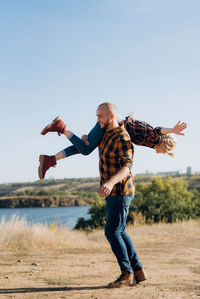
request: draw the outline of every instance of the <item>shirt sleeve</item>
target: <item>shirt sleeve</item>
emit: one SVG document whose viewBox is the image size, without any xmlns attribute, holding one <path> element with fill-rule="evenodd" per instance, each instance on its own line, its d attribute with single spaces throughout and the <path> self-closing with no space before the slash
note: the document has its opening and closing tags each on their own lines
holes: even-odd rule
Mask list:
<svg viewBox="0 0 200 299">
<path fill-rule="evenodd" d="M 162 135 L 161 131 L 162 127 L 155 127 L 153 130 L 153 134 L 155 134 L 155 136 L 161 136 Z"/>
<path fill-rule="evenodd" d="M 120 142 L 118 144 L 118 148 L 120 160 L 120 168 L 127 166 L 131 171 L 133 165 L 133 161 L 134 149 L 133 145 L 130 139 L 128 140 L 125 139 L 127 138 L 121 138 Z"/>
<path fill-rule="evenodd" d="M 158 144 L 160 141 L 160 136 L 162 135 L 161 131 L 162 127 L 156 127 L 154 128 L 149 124 L 143 121 L 134 120 L 128 121 L 130 120 L 126 121 L 125 121 L 124 125 L 131 138 L 131 140 L 134 144 L 139 145 L 145 146 L 147 147 L 154 148 L 156 144 Z"/>
</svg>

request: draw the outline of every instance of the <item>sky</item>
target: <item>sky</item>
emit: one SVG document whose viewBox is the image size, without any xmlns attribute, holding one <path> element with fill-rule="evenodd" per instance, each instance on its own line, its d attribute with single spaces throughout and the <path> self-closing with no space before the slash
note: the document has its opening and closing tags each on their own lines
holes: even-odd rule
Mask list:
<svg viewBox="0 0 200 299">
<path fill-rule="evenodd" d="M 120 115 L 125 116 L 134 111 L 136 119 L 145 121 L 154 126 L 172 127 L 180 120 L 188 123 L 188 127 L 185 131 L 185 136 L 176 136 L 178 143 L 174 151 L 175 158 L 156 154 L 153 149 L 135 146 L 133 174 L 143 173 L 147 170 L 154 173 L 162 171 L 177 171 L 186 172 L 186 167 L 191 166 L 193 172 L 200 172 L 199 147 L 200 143 L 199 124 L 200 98 L 200 20 L 199 16 L 200 0 L 100 0 L 36 0 L 32 1 L 22 0 L 0 0 L 1 7 L 0 12 L 0 130 L 0 183 L 37 181 L 38 177 L 39 154 L 53 155 L 71 144 L 64 136 L 59 136 L 55 133 L 50 133 L 45 136 L 40 135 L 41 130 L 58 115 L 64 120 L 71 131 L 80 136 L 89 132 L 96 123 L 96 109 L 101 102 L 110 101 L 116 105 Z M 98 167 L 98 149 L 88 156 L 77 155 L 57 162 L 56 168 L 52 168 L 46 173 L 46 178 L 56 178 L 95 177 L 99 176 Z"/>
</svg>

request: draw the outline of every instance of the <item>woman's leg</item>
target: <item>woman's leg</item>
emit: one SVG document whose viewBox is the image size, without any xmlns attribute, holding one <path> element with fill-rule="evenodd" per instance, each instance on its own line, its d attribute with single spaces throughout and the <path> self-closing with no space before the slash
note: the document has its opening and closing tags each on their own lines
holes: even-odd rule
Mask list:
<svg viewBox="0 0 200 299">
<path fill-rule="evenodd" d="M 64 128 L 65 129 L 63 133 L 68 139 L 72 142 L 73 146 L 70 146 L 59 152 L 55 155 L 54 156 L 40 155 L 40 164 L 38 170 L 40 179 L 44 179 L 47 170 L 51 167 L 56 165 L 56 161 L 79 153 L 86 155 L 90 154 L 100 143 L 101 140 L 104 134 L 104 130 L 102 130 L 98 122 L 93 129 L 92 129 L 88 135 L 88 139 L 89 143 L 88 145 L 81 139 L 75 135 L 73 134 L 68 130 Z"/>
<path fill-rule="evenodd" d="M 65 135 L 70 141 L 74 146 L 68 147 L 65 149 L 63 151 L 65 155 L 65 157 L 68 157 L 75 154 L 80 153 L 84 155 L 88 155 L 89 154 L 99 145 L 101 140 L 105 132 L 100 126 L 98 122 L 93 129 L 89 132 L 88 137 L 89 144 L 87 146 L 86 144 L 83 140 L 74 134 L 72 132 L 72 136 L 68 137 L 68 134 Z"/>
<path fill-rule="evenodd" d="M 87 146 L 86 143 L 84 141 L 74 134 L 64 133 L 65 135 L 70 141 L 73 145 L 68 147 L 63 150 L 59 152 L 55 155 L 56 161 L 57 161 L 64 158 L 69 157 L 76 154 L 80 154 L 87 155 L 91 153 L 99 144 L 105 132 L 100 126 L 98 122 L 94 127 L 89 133 L 88 136 L 88 140 L 89 144 Z"/>
<path fill-rule="evenodd" d="M 77 154 L 79 154 L 79 151 L 74 147 L 76 146 L 70 146 L 68 147 L 63 150 L 59 152 L 55 155 L 56 159 L 56 161 L 57 161 L 64 158 Z"/>
</svg>

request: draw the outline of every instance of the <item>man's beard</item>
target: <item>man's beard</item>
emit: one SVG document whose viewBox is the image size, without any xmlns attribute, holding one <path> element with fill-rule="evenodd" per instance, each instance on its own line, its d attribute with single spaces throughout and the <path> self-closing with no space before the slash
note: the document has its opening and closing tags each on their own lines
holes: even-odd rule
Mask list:
<svg viewBox="0 0 200 299">
<path fill-rule="evenodd" d="M 105 124 L 102 128 L 103 129 L 106 131 L 107 130 L 110 123 L 108 122 L 106 123 Z"/>
</svg>

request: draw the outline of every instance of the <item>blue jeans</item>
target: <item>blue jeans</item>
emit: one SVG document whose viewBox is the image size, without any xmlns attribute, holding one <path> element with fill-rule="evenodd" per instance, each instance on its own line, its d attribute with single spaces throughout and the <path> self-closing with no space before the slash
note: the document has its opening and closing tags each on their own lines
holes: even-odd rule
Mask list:
<svg viewBox="0 0 200 299">
<path fill-rule="evenodd" d="M 131 196 L 108 196 L 106 199 L 106 219 L 105 234 L 111 246 L 113 252 L 116 257 L 121 270 L 126 271 L 131 273 L 134 271 L 142 270 L 142 266 L 137 255 L 136 250 L 133 243 L 131 239 L 125 231 L 126 227 L 126 222 L 128 214 L 130 202 L 131 202 L 132 198 Z"/>
<path fill-rule="evenodd" d="M 68 147 L 63 150 L 63 154 L 67 157 L 80 153 L 84 155 L 89 155 L 100 143 L 103 136 L 105 132 L 100 126 L 97 122 L 93 129 L 89 132 L 88 137 L 89 145 L 86 145 L 84 141 L 74 134 L 72 136 L 69 140 L 74 145 Z"/>
</svg>

